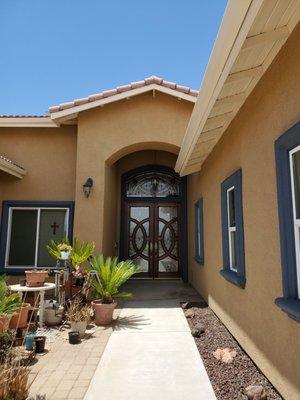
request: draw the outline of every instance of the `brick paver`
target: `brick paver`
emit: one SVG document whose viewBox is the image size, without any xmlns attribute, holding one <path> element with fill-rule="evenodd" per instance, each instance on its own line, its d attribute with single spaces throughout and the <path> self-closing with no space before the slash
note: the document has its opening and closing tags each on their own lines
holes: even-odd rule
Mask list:
<svg viewBox="0 0 300 400">
<path fill-rule="evenodd" d="M 30 367 L 30 395 L 42 394 L 46 394 L 48 400 L 57 400 L 61 399 L 76 400 L 83 399 L 103 352 L 107 342 L 112 332 L 112 328 L 97 327 L 93 326 L 86 337 L 79 345 L 72 345 L 68 343 L 68 329 L 58 332 L 51 333 L 51 340 L 47 339 L 46 346 L 46 352 L 42 355 L 37 355 L 36 363 Z"/>
</svg>

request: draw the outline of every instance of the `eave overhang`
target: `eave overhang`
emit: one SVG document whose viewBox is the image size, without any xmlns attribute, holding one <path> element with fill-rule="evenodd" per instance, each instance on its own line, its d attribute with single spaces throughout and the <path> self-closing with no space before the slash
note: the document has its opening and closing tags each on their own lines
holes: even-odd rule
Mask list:
<svg viewBox="0 0 300 400">
<path fill-rule="evenodd" d="M 9 160 L 3 157 L 0 157 L 0 170 L 11 175 L 20 179 L 22 179 L 26 174 L 27 173 L 25 169 L 15 164 Z"/>
<path fill-rule="evenodd" d="M 187 175 L 199 171 L 202 165 L 224 133 L 236 115 L 295 27 L 299 20 L 300 12 L 300 5 L 299 0 L 279 0 L 275 2 L 264 0 L 229 0 L 201 86 L 195 106 L 192 114 L 189 123 L 176 164 L 175 169 L 181 175 Z"/>
</svg>

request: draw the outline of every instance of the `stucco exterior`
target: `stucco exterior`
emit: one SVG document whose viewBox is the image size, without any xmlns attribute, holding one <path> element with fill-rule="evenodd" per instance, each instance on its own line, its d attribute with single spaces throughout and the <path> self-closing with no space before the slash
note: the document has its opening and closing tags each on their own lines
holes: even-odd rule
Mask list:
<svg viewBox="0 0 300 400">
<path fill-rule="evenodd" d="M 15 160 L 27 170 L 27 173 L 23 179 L 19 179 L 2 172 L 0 175 L 0 186 L 1 200 L 74 200 L 75 196 L 75 185 L 76 147 L 77 135 L 75 126 L 66 126 L 58 128 L 0 128 L 0 143 L 1 153 L 6 155 Z"/>
<path fill-rule="evenodd" d="M 84 240 L 94 240 L 98 250 L 102 250 L 106 254 L 111 254 L 115 252 L 115 243 L 118 236 L 116 218 L 118 199 L 120 188 L 120 181 L 117 170 L 117 161 L 130 154 L 146 150 L 161 150 L 177 154 L 193 107 L 191 103 L 158 93 L 153 97 L 152 91 L 124 101 L 80 113 L 78 122 L 75 210 L 74 232 Z M 93 192 L 89 199 L 85 199 L 82 194 L 82 185 L 88 177 L 92 177 L 94 181 Z M 98 224 L 94 221 L 104 221 Z M 128 169 L 132 169 L 130 164 Z"/>
<path fill-rule="evenodd" d="M 151 91 L 131 98 L 81 113 L 77 125 L 63 126 L 55 128 L 0 128 L 0 144 L 1 152 L 25 167 L 28 173 L 22 180 L 2 172 L 0 174 L 0 190 L 1 200 L 75 201 L 74 226 L 74 235 L 85 241 L 95 241 L 96 249 L 107 255 L 117 254 L 118 250 L 116 246 L 120 235 L 119 229 L 121 178 L 121 174 L 138 166 L 150 164 L 158 164 L 174 167 L 184 133 L 194 104 L 163 93 L 155 93 Z M 83 195 L 82 186 L 90 176 L 94 182 L 91 195 L 88 199 Z"/>
<path fill-rule="evenodd" d="M 282 278 L 280 254 L 279 229 L 274 144 L 276 139 L 300 119 L 300 83 L 299 79 L 300 67 L 299 26 L 292 35 L 213 151 L 202 167 L 201 172 L 188 176 L 188 200 L 189 222 L 194 220 L 194 203 L 202 196 L 204 204 L 204 246 L 205 262 L 203 267 L 194 261 L 194 225 L 189 223 L 189 280 L 207 300 L 210 306 L 273 384 L 287 400 L 296 400 L 300 398 L 300 334 L 299 323 L 290 318 L 275 305 L 274 300 L 282 294 Z M 221 208 L 221 182 L 239 168 L 242 169 L 243 181 L 242 185 L 246 275 L 246 288 L 242 289 L 225 280 L 219 273 L 222 266 Z"/>
</svg>

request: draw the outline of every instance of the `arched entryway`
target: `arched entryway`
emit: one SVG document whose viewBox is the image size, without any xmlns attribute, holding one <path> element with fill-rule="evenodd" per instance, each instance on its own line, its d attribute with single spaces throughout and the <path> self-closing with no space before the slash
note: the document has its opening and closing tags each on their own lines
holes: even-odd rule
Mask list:
<svg viewBox="0 0 300 400">
<path fill-rule="evenodd" d="M 140 265 L 143 272 L 138 276 L 151 279 L 162 278 L 182 278 L 187 281 L 187 262 L 186 205 L 186 179 L 180 177 L 171 168 L 157 165 L 149 165 L 132 170 L 122 175 L 121 184 L 121 218 L 120 241 L 120 254 L 122 259 L 132 259 L 135 263 Z"/>
</svg>

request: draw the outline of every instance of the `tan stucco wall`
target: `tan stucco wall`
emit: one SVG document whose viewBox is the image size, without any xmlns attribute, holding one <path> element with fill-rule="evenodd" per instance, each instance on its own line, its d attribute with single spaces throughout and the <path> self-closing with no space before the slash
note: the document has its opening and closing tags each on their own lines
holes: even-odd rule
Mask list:
<svg viewBox="0 0 300 400">
<path fill-rule="evenodd" d="M 76 149 L 76 126 L 66 126 L 59 128 L 0 128 L 0 154 L 8 157 L 16 162 L 27 170 L 27 174 L 21 180 L 2 172 L 0 175 L 0 200 L 75 200 L 75 194 Z"/>
<path fill-rule="evenodd" d="M 282 288 L 277 197 L 274 146 L 274 141 L 290 127 L 300 119 L 300 31 L 298 27 L 269 69 L 225 134 L 203 166 L 201 172 L 190 176 L 188 180 L 189 228 L 189 278 L 192 283 L 208 301 L 210 306 L 226 325 L 248 353 L 287 400 L 300 400 L 300 324 L 291 319 L 274 304 L 274 299 L 282 295 Z M 242 168 L 243 180 L 243 203 L 246 275 L 247 282 L 244 290 L 226 281 L 219 273 L 222 264 L 220 188 L 221 182 L 239 168 Z M 204 202 L 204 228 L 205 266 L 200 266 L 193 261 L 194 249 L 194 204 L 196 200 L 203 196 Z"/>
<path fill-rule="evenodd" d="M 81 113 L 78 120 L 77 164 L 76 171 L 77 176 L 74 232 L 84 240 L 95 241 L 97 250 L 102 251 L 107 255 L 115 254 L 114 244 L 118 239 L 117 226 L 111 221 L 115 221 L 120 188 L 119 181 L 119 174 L 116 163 L 121 158 L 133 153 L 137 154 L 144 150 L 158 150 L 178 152 L 194 104 L 157 92 L 154 98 L 152 92 Z M 94 178 L 94 186 L 90 196 L 87 200 L 82 193 L 82 185 L 88 177 Z M 133 166 L 137 161 L 132 161 Z M 146 158 L 142 161 L 146 163 Z"/>
</svg>

